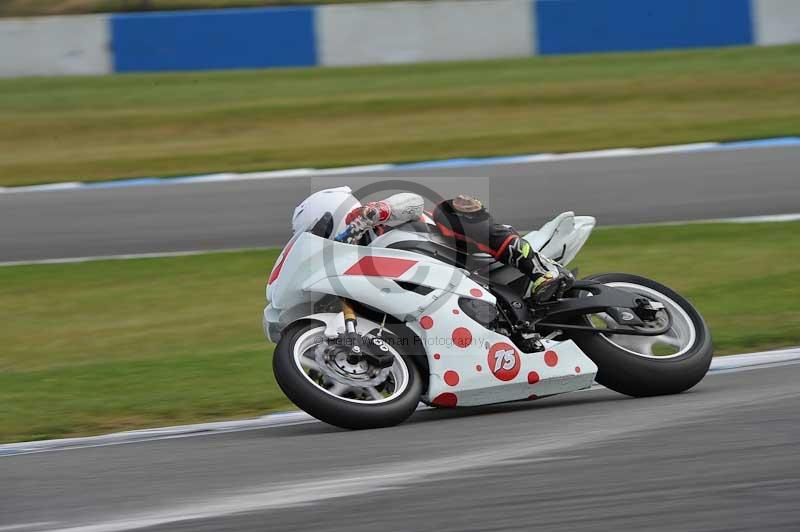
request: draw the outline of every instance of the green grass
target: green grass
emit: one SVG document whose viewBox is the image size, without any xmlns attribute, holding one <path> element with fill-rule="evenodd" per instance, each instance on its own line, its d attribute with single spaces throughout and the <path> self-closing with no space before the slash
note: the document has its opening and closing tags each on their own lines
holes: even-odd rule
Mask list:
<svg viewBox="0 0 800 532">
<path fill-rule="evenodd" d="M 97 13 L 137 11 L 193 9 L 204 8 L 222 8 L 288 5 L 350 3 L 368 0 L 3 0 L 0 4 L 0 17 Z"/>
<path fill-rule="evenodd" d="M 276 386 L 271 373 L 271 346 L 263 338 L 260 321 L 266 279 L 277 252 L 270 250 L 158 259 L 92 262 L 79 264 L 0 267 L 0 425 L 0 442 L 89 434 L 197 421 L 248 417 L 291 407 Z M 627 271 L 658 279 L 689 297 L 708 319 L 718 354 L 800 345 L 800 222 L 746 225 L 724 224 L 598 229 L 578 259 L 582 275 L 604 271 Z"/>
<path fill-rule="evenodd" d="M 628 54 L 613 54 L 383 67 L 309 69 L 0 80 L 0 185 L 16 185 L 67 180 L 92 180 L 148 176 L 423 160 L 438 158 L 644 146 L 712 140 L 749 139 L 800 134 L 800 46 Z"/>
</svg>

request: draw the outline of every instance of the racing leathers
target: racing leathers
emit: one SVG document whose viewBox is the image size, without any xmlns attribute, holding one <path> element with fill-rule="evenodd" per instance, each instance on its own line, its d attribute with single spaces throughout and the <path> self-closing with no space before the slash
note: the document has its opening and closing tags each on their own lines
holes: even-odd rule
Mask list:
<svg viewBox="0 0 800 532">
<path fill-rule="evenodd" d="M 530 245 L 512 226 L 495 223 L 491 215 L 479 201 L 467 196 L 461 195 L 456 198 L 438 203 L 432 214 L 432 219 L 443 236 L 454 239 L 455 247 L 468 253 L 481 252 L 489 254 L 500 262 L 514 267 L 531 279 L 531 297 L 534 303 L 539 304 L 551 299 L 560 291 L 569 288 L 574 281 L 572 274 L 553 261 L 534 251 Z M 359 224 L 364 229 L 373 228 L 382 224 L 394 225 L 395 223 L 419 219 L 423 212 L 424 201 L 420 195 L 409 193 L 400 193 L 381 201 L 367 203 L 351 211 L 345 220 L 350 224 Z"/>
<path fill-rule="evenodd" d="M 572 274 L 550 259 L 536 252 L 531 246 L 512 226 L 495 223 L 492 216 L 480 202 L 468 196 L 459 197 L 439 203 L 433 211 L 433 219 L 441 233 L 465 245 L 468 252 L 481 252 L 488 253 L 498 261 L 514 267 L 531 279 L 531 296 L 534 302 L 539 304 L 551 299 L 561 290 L 567 290 L 574 281 Z"/>
</svg>

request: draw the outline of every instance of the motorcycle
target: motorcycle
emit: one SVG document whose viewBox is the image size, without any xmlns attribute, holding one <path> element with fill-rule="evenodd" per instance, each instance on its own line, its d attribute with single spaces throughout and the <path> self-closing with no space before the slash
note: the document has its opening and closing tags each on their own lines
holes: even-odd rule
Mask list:
<svg viewBox="0 0 800 532">
<path fill-rule="evenodd" d="M 438 233 L 430 219 L 405 223 L 373 239 L 368 246 L 349 244 L 347 230 L 332 240 L 333 219 L 328 213 L 304 232 L 297 232 L 281 252 L 269 277 L 263 323 L 267 337 L 276 344 L 272 367 L 279 386 L 294 404 L 319 420 L 351 430 L 393 426 L 409 418 L 420 402 L 440 409 L 536 399 L 589 388 L 595 381 L 617 392 L 636 397 L 681 393 L 698 383 L 707 373 L 712 357 L 712 340 L 706 323 L 691 303 L 668 287 L 641 276 L 612 272 L 577 280 L 569 290 L 548 302 L 534 306 L 528 297 L 529 280 L 517 270 L 482 254 L 467 254 Z M 597 223 L 593 217 L 566 212 L 524 237 L 538 252 L 567 266 L 574 259 Z"/>
</svg>

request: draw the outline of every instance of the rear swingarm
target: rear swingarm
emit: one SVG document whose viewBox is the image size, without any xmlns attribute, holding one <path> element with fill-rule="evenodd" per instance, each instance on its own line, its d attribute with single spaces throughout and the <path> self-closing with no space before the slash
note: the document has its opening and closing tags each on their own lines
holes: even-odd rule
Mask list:
<svg viewBox="0 0 800 532">
<path fill-rule="evenodd" d="M 566 324 L 542 322 L 535 323 L 536 327 L 543 327 L 555 329 L 570 330 L 576 330 L 594 333 L 595 334 L 614 334 L 640 336 L 659 336 L 664 334 L 670 330 L 671 326 L 671 320 L 668 320 L 667 325 L 658 329 L 615 328 L 598 328 L 590 326 L 585 326 L 570 324 Z"/>
<path fill-rule="evenodd" d="M 592 281 L 577 281 L 569 292 L 573 297 L 561 299 L 546 305 L 538 311 L 541 317 L 535 326 L 558 329 L 586 331 L 597 334 L 614 334 L 644 336 L 659 336 L 669 331 L 671 327 L 671 319 L 661 303 L 651 301 L 647 297 Z M 570 323 L 555 323 L 543 320 L 552 318 L 571 321 L 586 315 L 607 313 L 618 323 L 626 327 L 600 328 Z M 666 312 L 666 322 L 659 328 L 645 328 L 645 323 L 654 320 L 658 311 Z M 581 292 L 588 292 L 590 296 L 580 297 Z"/>
</svg>

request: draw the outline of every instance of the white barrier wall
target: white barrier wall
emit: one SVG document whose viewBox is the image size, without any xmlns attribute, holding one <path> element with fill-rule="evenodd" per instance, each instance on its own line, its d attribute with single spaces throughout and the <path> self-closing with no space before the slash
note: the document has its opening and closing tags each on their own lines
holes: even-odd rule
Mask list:
<svg viewBox="0 0 800 532">
<path fill-rule="evenodd" d="M 67 16 L 9 19 L 0 19 L 0 77 L 11 77 L 37 75 L 69 75 L 106 74 L 112 71 L 110 30 L 107 15 L 89 15 L 87 16 Z"/>
<path fill-rule="evenodd" d="M 436 61 L 530 56 L 534 54 L 533 13 L 530 0 L 476 0 L 470 1 L 402 2 L 378 4 L 334 5 L 318 7 L 316 17 L 318 63 L 329 66 L 405 63 Z"/>
<path fill-rule="evenodd" d="M 754 20 L 753 24 L 755 41 L 756 45 L 774 45 L 794 43 L 800 42 L 800 0 L 754 0 L 752 7 Z"/>
</svg>

